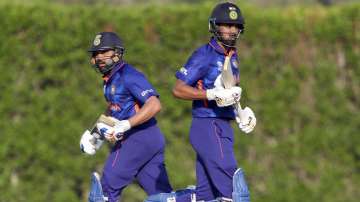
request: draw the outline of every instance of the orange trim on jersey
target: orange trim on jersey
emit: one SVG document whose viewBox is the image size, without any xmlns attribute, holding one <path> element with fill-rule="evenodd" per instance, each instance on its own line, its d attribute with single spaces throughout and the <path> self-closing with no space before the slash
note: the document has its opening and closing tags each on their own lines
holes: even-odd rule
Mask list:
<svg viewBox="0 0 360 202">
<path fill-rule="evenodd" d="M 197 85 L 196 85 L 199 90 L 204 90 L 203 81 L 204 80 L 198 80 Z M 205 100 L 203 100 L 204 104 L 204 105 L 207 109 L 208 105 L 208 102 L 205 98 Z"/>
<path fill-rule="evenodd" d="M 106 83 L 109 79 L 109 77 L 107 76 L 103 76 L 102 78 Z"/>
<path fill-rule="evenodd" d="M 226 57 L 227 56 L 233 57 L 232 56 L 235 52 L 235 51 L 231 49 L 230 51 L 226 53 Z"/>
</svg>

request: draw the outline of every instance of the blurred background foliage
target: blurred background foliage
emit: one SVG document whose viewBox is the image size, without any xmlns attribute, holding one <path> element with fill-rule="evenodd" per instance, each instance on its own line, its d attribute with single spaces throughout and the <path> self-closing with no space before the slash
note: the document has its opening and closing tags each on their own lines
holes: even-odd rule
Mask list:
<svg viewBox="0 0 360 202">
<path fill-rule="evenodd" d="M 117 31 L 125 41 L 126 51 L 125 59 L 145 73 L 161 95 L 163 110 L 157 117 L 160 126 L 167 139 L 166 162 L 171 181 L 176 190 L 195 183 L 194 154 L 188 141 L 191 103 L 174 99 L 171 94 L 171 89 L 175 81 L 174 74 L 184 63 L 194 49 L 208 41 L 207 19 L 216 1 L 155 1 L 145 4 L 136 4 L 143 1 L 112 0 L 107 1 L 47 0 L 22 1 L 17 0 L 0 2 L 0 79 L 0 202 L 45 201 L 61 202 L 68 201 L 86 201 L 91 171 L 100 171 L 109 148 L 103 147 L 94 158 L 83 155 L 79 150 L 79 139 L 85 128 L 90 127 L 105 107 L 100 76 L 89 65 L 88 49 L 96 33 L 102 31 Z M 267 1 L 256 0 L 252 1 L 236 1 L 246 17 L 246 30 L 238 45 L 241 62 L 241 85 L 244 90 L 242 102 L 254 109 L 258 119 L 258 126 L 252 135 L 245 136 L 234 126 L 236 134 L 235 150 L 239 165 L 245 170 L 253 201 L 299 201 L 356 202 L 360 197 L 360 137 L 356 134 L 360 130 L 360 4 L 355 1 L 333 1 L 333 7 L 324 7 L 313 1 L 273 1 L 272 8 L 264 9 Z M 124 191 L 123 202 L 139 202 L 145 198 L 145 194 L 135 183 Z"/>
<path fill-rule="evenodd" d="M 116 5 L 135 4 L 176 4 L 180 3 L 193 4 L 214 3 L 227 1 L 225 0 L 30 0 L 32 1 L 24 0 L 12 0 L 12 2 L 33 3 L 50 3 L 73 4 L 112 4 Z M 300 5 L 312 5 L 316 4 L 331 5 L 336 5 L 346 3 L 353 3 L 359 0 L 270 0 L 272 1 L 264 0 L 231 0 L 229 1 L 238 2 L 252 4 L 259 6 L 277 6 Z M 9 0 L 4 0 L 7 1 Z"/>
</svg>

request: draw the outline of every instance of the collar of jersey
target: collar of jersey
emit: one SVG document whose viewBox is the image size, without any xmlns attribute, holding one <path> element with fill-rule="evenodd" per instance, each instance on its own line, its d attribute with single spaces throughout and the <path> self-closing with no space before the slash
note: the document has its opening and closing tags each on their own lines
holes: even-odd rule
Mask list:
<svg viewBox="0 0 360 202">
<path fill-rule="evenodd" d="M 231 52 L 226 52 L 225 48 L 220 45 L 214 37 L 212 37 L 209 43 L 210 46 L 216 50 L 216 52 L 217 52 L 223 55 L 227 55 Z M 233 53 L 236 53 L 236 49 L 234 49 Z"/>
<path fill-rule="evenodd" d="M 123 61 L 119 62 L 121 63 L 116 64 L 114 68 L 111 70 L 110 74 L 103 76 L 103 80 L 106 82 L 119 70 L 125 65 L 125 62 Z"/>
</svg>

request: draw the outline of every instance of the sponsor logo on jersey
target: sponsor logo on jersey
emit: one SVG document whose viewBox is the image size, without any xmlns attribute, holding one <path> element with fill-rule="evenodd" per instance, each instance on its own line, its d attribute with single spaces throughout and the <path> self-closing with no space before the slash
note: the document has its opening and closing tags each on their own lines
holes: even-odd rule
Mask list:
<svg viewBox="0 0 360 202">
<path fill-rule="evenodd" d="M 149 93 L 154 92 L 154 90 L 152 89 L 148 89 L 143 91 L 142 90 L 141 94 L 143 97 L 147 95 Z"/>
<path fill-rule="evenodd" d="M 183 68 L 179 68 L 181 69 L 179 70 L 182 74 L 187 75 L 188 73 L 186 68 L 185 67 L 181 67 Z"/>
</svg>

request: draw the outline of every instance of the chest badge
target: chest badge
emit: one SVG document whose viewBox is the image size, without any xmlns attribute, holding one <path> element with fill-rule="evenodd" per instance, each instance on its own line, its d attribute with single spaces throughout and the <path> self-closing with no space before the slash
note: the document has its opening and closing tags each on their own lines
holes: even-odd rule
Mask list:
<svg viewBox="0 0 360 202">
<path fill-rule="evenodd" d="M 115 85 L 111 85 L 111 92 L 110 92 L 113 96 L 115 93 L 116 89 Z"/>
</svg>

